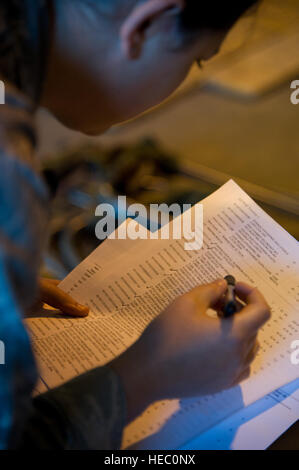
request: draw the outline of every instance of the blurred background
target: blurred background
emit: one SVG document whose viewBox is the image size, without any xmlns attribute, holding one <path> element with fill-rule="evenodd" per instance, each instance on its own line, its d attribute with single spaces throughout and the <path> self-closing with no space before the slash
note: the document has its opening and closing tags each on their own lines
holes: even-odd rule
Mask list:
<svg viewBox="0 0 299 470">
<path fill-rule="evenodd" d="M 297 239 L 299 235 L 299 131 L 299 107 L 290 102 L 290 83 L 299 78 L 299 2 L 295 0 L 264 0 L 258 10 L 243 17 L 230 33 L 219 54 L 200 70 L 195 66 L 182 86 L 167 102 L 133 121 L 112 129 L 104 135 L 97 138 L 89 138 L 64 128 L 44 110 L 39 111 L 37 122 L 40 136 L 39 151 L 44 172 L 54 194 L 49 248 L 45 258 L 45 273 L 61 279 L 99 244 L 94 232 L 95 219 L 94 215 L 95 207 L 101 202 L 117 203 L 117 195 L 127 195 L 128 203 L 135 201 L 147 204 L 154 202 L 196 203 L 211 193 L 231 177 L 247 192 L 280 224 Z"/>
</svg>

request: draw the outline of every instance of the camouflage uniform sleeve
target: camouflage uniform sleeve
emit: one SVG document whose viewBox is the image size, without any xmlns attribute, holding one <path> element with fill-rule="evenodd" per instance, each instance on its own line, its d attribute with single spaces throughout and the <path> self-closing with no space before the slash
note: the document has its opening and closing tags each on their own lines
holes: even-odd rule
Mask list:
<svg viewBox="0 0 299 470">
<path fill-rule="evenodd" d="M 6 83 L 6 105 L 0 105 L 0 270 L 0 339 L 4 347 L 4 357 L 0 366 L 0 448 L 5 448 L 18 438 L 31 406 L 30 394 L 36 379 L 36 369 L 29 339 L 22 321 L 25 310 L 33 303 L 37 288 L 37 279 L 45 237 L 44 236 L 48 214 L 48 194 L 46 188 L 38 174 L 34 161 L 35 135 L 34 125 L 30 105 L 22 95 Z"/>
<path fill-rule="evenodd" d="M 23 324 L 24 313 L 33 303 L 36 294 L 38 273 L 45 240 L 49 201 L 46 188 L 40 176 L 34 159 L 35 133 L 30 106 L 16 90 L 9 86 L 6 90 L 6 106 L 0 106 L 0 197 L 1 204 L 0 217 L 0 339 L 5 346 L 5 364 L 0 364 L 0 448 L 79 449 L 116 449 L 120 447 L 122 433 L 125 423 L 125 396 L 117 375 L 108 367 L 98 368 L 32 400 L 32 390 L 37 377 L 37 372 L 28 336 Z"/>
<path fill-rule="evenodd" d="M 88 372 L 57 388 L 43 394 L 34 399 L 34 412 L 27 424 L 26 431 L 22 444 L 23 448 L 34 448 L 48 450 L 52 449 L 77 450 L 112 450 L 119 449 L 121 445 L 122 434 L 126 418 L 126 408 L 124 392 L 118 377 L 110 367 L 101 367 Z"/>
</svg>

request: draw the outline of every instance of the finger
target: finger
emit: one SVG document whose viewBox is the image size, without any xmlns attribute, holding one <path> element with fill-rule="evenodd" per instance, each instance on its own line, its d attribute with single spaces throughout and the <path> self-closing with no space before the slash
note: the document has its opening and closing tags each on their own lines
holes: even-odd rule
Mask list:
<svg viewBox="0 0 299 470">
<path fill-rule="evenodd" d="M 48 278 L 43 280 L 46 282 L 52 284 L 56 286 L 58 286 L 59 285 L 61 281 L 56 279 L 55 279 Z"/>
<path fill-rule="evenodd" d="M 219 303 L 227 288 L 227 282 L 223 279 L 218 279 L 212 283 L 203 285 L 195 288 L 189 293 L 194 299 L 199 306 L 205 311 L 210 307 L 214 308 L 213 307 Z"/>
<path fill-rule="evenodd" d="M 225 305 L 225 294 L 222 294 L 218 300 L 217 300 L 213 306 L 213 309 L 219 313 L 220 315 L 221 316 L 223 309 Z"/>
<path fill-rule="evenodd" d="M 238 316 L 236 316 L 236 323 L 239 323 L 245 330 L 256 331 L 264 325 L 270 318 L 271 314 L 271 310 L 268 304 L 263 296 L 258 289 L 250 286 L 244 283 L 237 283 L 236 286 L 235 291 L 238 297 L 247 304 L 240 312 Z"/>
<path fill-rule="evenodd" d="M 235 288 L 235 292 L 238 297 L 244 302 L 247 304 L 257 300 L 266 302 L 265 298 L 263 296 L 259 290 L 254 286 L 251 286 L 246 283 L 242 282 L 237 282 Z"/>
<path fill-rule="evenodd" d="M 86 317 L 89 312 L 89 308 L 78 303 L 70 296 L 54 284 L 44 279 L 40 281 L 41 298 L 43 302 L 55 308 L 61 310 L 65 314 L 78 317 Z"/>
<path fill-rule="evenodd" d="M 242 358 L 243 356 L 244 361 L 246 361 L 246 359 L 249 355 L 257 343 L 259 344 L 257 340 L 258 335 L 256 334 L 258 333 L 254 333 L 254 335 L 250 336 L 244 340 L 244 344 Z"/>
<path fill-rule="evenodd" d="M 221 298 L 213 307 L 213 309 L 217 311 L 218 315 L 220 318 L 224 318 L 224 314 L 223 312 L 226 301 L 225 295 L 221 297 Z M 236 298 L 236 302 L 237 312 L 239 312 L 244 308 L 244 304 L 239 301 Z M 225 319 L 228 320 L 228 318 Z"/>
<path fill-rule="evenodd" d="M 248 368 L 255 359 L 260 349 L 260 345 L 258 341 L 256 341 L 253 346 L 250 350 L 244 362 L 245 369 L 246 368 Z"/>
<path fill-rule="evenodd" d="M 246 357 L 253 348 L 257 342 L 257 338 L 258 336 L 256 332 L 255 331 L 254 335 L 249 338 L 247 344 L 247 348 L 246 346 L 244 354 Z"/>
</svg>

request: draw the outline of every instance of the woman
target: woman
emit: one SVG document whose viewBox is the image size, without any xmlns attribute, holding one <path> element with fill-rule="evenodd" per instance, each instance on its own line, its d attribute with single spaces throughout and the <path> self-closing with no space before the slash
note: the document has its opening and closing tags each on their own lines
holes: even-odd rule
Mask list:
<svg viewBox="0 0 299 470">
<path fill-rule="evenodd" d="M 15 448 L 110 449 L 119 448 L 123 428 L 152 402 L 159 399 L 213 393 L 236 384 L 249 374 L 250 365 L 256 354 L 256 339 L 259 328 L 269 319 L 269 308 L 259 291 L 243 284 L 237 285 L 237 294 L 248 304 L 238 316 L 220 328 L 220 321 L 205 316 L 207 308 L 217 306 L 227 287 L 224 280 L 200 287 L 174 301 L 147 329 L 135 345 L 106 367 L 98 368 L 34 399 L 30 397 L 38 375 L 29 340 L 22 319 L 38 297 L 67 313 L 76 316 L 88 315 L 88 309 L 77 304 L 50 281 L 37 281 L 49 213 L 49 199 L 47 189 L 38 172 L 38 163 L 34 157 L 37 139 L 34 127 L 34 112 L 39 105 L 45 106 L 62 122 L 72 128 L 90 134 L 98 134 L 115 124 L 130 118 L 162 101 L 181 83 L 195 60 L 206 60 L 216 53 L 227 32 L 237 19 L 254 1 L 224 1 L 219 3 L 189 0 L 4 0 L 0 4 L 0 74 L 6 88 L 6 105 L 0 107 L 0 202 L 0 339 L 5 345 L 6 363 L 0 367 L 0 448 Z M 173 337 L 180 337 L 179 343 L 173 344 Z"/>
</svg>

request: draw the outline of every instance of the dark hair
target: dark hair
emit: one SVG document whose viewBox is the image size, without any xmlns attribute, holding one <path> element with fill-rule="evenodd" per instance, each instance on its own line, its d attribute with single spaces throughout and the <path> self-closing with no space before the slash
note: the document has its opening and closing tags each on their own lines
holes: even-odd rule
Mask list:
<svg viewBox="0 0 299 470">
<path fill-rule="evenodd" d="M 216 2 L 212 0 L 186 0 L 186 5 L 183 12 L 181 14 L 179 20 L 180 27 L 185 31 L 195 31 L 201 29 L 224 30 L 231 28 L 234 24 L 241 16 L 246 11 L 252 6 L 258 3 L 258 0 L 223 0 L 219 2 Z"/>
</svg>

